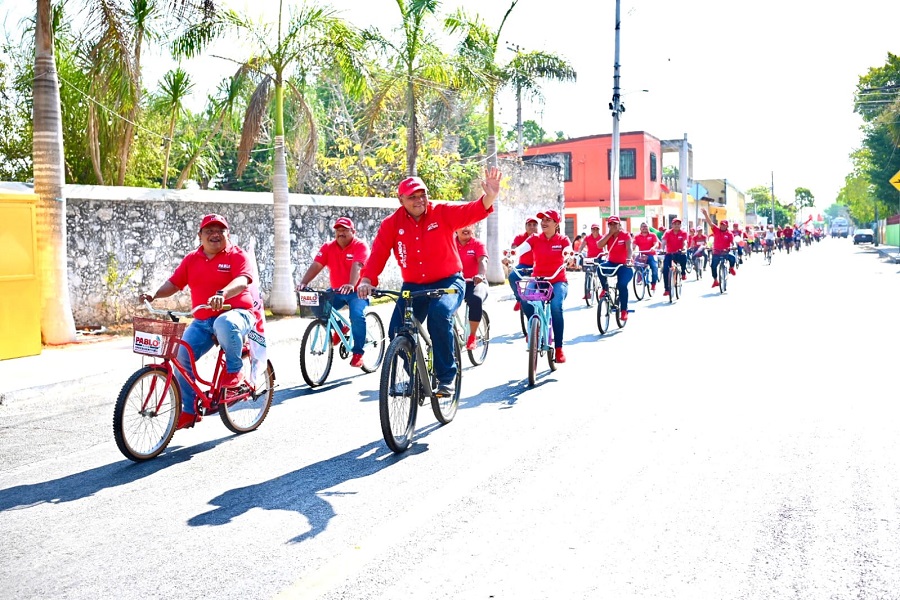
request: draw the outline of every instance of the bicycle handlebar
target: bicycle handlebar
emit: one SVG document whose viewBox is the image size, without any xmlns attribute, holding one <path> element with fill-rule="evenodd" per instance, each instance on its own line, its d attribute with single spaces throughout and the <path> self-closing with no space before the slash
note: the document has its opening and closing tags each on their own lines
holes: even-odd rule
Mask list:
<svg viewBox="0 0 900 600">
<path fill-rule="evenodd" d="M 443 295 L 450 294 L 457 294 L 460 292 L 455 288 L 439 288 L 419 290 L 395 290 L 376 288 L 371 291 L 372 297 L 389 297 L 395 300 L 402 298 L 406 294 L 410 298 L 420 297 L 437 298 Z"/>
<path fill-rule="evenodd" d="M 554 278 L 561 272 L 565 269 L 567 262 L 568 261 L 564 261 L 556 271 L 552 274 L 548 276 L 543 276 L 535 277 L 532 275 L 528 275 L 524 274 L 515 267 L 511 267 L 511 270 L 524 279 L 543 280 L 549 280 Z"/>
<path fill-rule="evenodd" d="M 211 309 L 210 305 L 206 304 L 202 304 L 195 307 L 189 312 L 160 309 L 154 308 L 149 301 L 144 300 L 144 308 L 152 314 L 165 315 L 172 317 L 190 317 L 195 315 L 197 311 L 205 309 Z M 233 307 L 228 304 L 224 304 L 221 310 L 223 311 L 231 309 Z"/>
</svg>

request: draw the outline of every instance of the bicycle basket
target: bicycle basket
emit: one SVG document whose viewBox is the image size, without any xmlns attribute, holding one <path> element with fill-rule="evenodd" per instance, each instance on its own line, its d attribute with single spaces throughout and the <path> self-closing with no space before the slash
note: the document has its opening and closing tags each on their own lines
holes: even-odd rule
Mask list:
<svg viewBox="0 0 900 600">
<path fill-rule="evenodd" d="M 544 280 L 540 280 L 529 279 L 525 280 L 520 280 L 516 281 L 517 289 L 522 300 L 531 302 L 536 301 L 545 301 L 550 300 L 553 294 L 553 288 L 551 282 Z"/>
<path fill-rule="evenodd" d="M 635 266 L 643 267 L 648 264 L 648 256 L 644 254 L 636 254 L 634 257 L 634 262 Z"/>
<path fill-rule="evenodd" d="M 330 317 L 333 303 L 334 291 L 324 291 L 310 290 L 308 291 L 302 291 L 298 292 L 298 298 L 300 305 L 308 307 L 317 319 L 326 320 Z"/>
<path fill-rule="evenodd" d="M 164 358 L 175 358 L 179 346 L 178 341 L 181 337 L 186 326 L 184 323 L 141 317 L 133 317 L 133 353 Z"/>
</svg>

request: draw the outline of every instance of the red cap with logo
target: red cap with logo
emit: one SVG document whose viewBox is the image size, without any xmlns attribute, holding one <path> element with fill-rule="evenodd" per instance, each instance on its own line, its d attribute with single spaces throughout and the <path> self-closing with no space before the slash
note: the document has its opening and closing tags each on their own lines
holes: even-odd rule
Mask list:
<svg viewBox="0 0 900 600">
<path fill-rule="evenodd" d="M 216 224 L 221 225 L 224 229 L 228 229 L 229 227 L 227 222 L 223 216 L 216 214 L 208 214 L 202 218 L 199 228 L 201 230 L 206 227 L 212 224 Z"/>
<path fill-rule="evenodd" d="M 610 224 L 614 224 L 612 223 L 620 224 L 621 222 L 620 218 L 618 216 L 613 215 L 609 217 L 608 216 L 607 223 Z"/>
<path fill-rule="evenodd" d="M 719 222 L 720 227 L 723 225 L 727 227 L 729 223 L 729 221 L 725 220 L 723 220 Z"/>
<path fill-rule="evenodd" d="M 677 223 L 681 223 L 682 221 L 680 218 L 676 217 L 672 219 L 671 223 L 673 224 L 677 222 Z"/>
<path fill-rule="evenodd" d="M 560 223 L 561 219 L 558 211 L 552 210 L 548 210 L 537 213 L 537 217 L 541 219 L 546 218 L 552 220 L 557 223 Z"/>
<path fill-rule="evenodd" d="M 408 196 L 418 191 L 424 191 L 427 193 L 427 187 L 421 178 L 417 177 L 408 177 L 400 182 L 398 186 L 398 196 Z"/>
<path fill-rule="evenodd" d="M 352 221 L 349 217 L 343 216 L 337 219 L 334 224 L 332 228 L 336 229 L 339 227 L 344 227 L 348 229 L 354 230 L 355 229 L 354 225 Z"/>
<path fill-rule="evenodd" d="M 539 223 L 539 221 L 536 217 L 532 216 L 530 216 L 526 218 L 525 223 L 527 224 L 531 222 L 538 223 Z"/>
<path fill-rule="evenodd" d="M 600 225 L 596 223 L 594 223 L 590 225 L 590 229 L 600 229 Z"/>
</svg>

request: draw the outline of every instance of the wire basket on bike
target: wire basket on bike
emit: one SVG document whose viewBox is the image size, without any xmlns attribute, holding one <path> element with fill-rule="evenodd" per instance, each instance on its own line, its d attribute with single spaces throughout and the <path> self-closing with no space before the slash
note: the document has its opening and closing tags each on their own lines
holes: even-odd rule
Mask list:
<svg viewBox="0 0 900 600">
<path fill-rule="evenodd" d="M 187 324 L 178 322 L 161 320 L 143 317 L 133 317 L 133 353 L 164 358 L 175 358 L 179 346 L 178 342 Z"/>
<path fill-rule="evenodd" d="M 641 253 L 636 253 L 633 259 L 635 267 L 642 267 L 648 264 L 648 255 Z"/>
<path fill-rule="evenodd" d="M 517 290 L 522 300 L 532 302 L 537 302 L 550 300 L 553 294 L 553 288 L 551 282 L 544 280 L 530 279 L 516 280 Z"/>
<path fill-rule="evenodd" d="M 333 290 L 322 291 L 316 290 L 297 291 L 299 304 L 308 307 L 316 318 L 322 320 L 326 320 L 330 317 L 335 293 Z"/>
</svg>

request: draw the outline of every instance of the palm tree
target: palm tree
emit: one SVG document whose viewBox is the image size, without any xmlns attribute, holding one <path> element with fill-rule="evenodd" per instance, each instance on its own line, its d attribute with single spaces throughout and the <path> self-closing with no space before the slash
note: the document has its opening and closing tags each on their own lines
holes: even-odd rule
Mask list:
<svg viewBox="0 0 900 600">
<path fill-rule="evenodd" d="M 218 18 L 191 29 L 174 43 L 175 53 L 190 57 L 198 54 L 215 37 L 225 31 L 232 31 L 255 48 L 250 58 L 239 62 L 260 79 L 252 96 L 245 115 L 239 151 L 237 174 L 241 174 L 248 164 L 252 148 L 262 136 L 264 117 L 274 108 L 274 159 L 273 180 L 274 216 L 274 275 L 268 305 L 275 314 L 291 315 L 296 313 L 297 307 L 290 258 L 290 221 L 288 197 L 289 192 L 284 142 L 284 109 L 286 92 L 302 116 L 305 135 L 297 149 L 298 179 L 301 183 L 313 165 L 318 138 L 313 112 L 305 96 L 305 83 L 315 69 L 333 66 L 342 73 L 350 90 L 361 96 L 366 86 L 359 61 L 363 51 L 363 40 L 357 31 L 335 15 L 334 11 L 305 3 L 292 12 L 285 27 L 283 23 L 283 0 L 280 0 L 277 24 L 258 23 L 233 11 L 221 12 Z M 293 72 L 296 77 L 297 84 L 285 77 Z"/>
<path fill-rule="evenodd" d="M 161 93 L 157 99 L 158 107 L 169 116 L 169 120 L 165 145 L 165 157 L 162 182 L 162 187 L 167 189 L 170 156 L 175 127 L 179 115 L 184 112 L 183 102 L 190 94 L 194 85 L 189 76 L 184 70 L 179 67 L 174 70 L 167 72 L 164 76 L 161 85 Z"/>
<path fill-rule="evenodd" d="M 34 188 L 39 198 L 37 210 L 38 215 L 37 242 L 41 283 L 41 328 L 43 341 L 48 344 L 61 344 L 75 341 L 75 328 L 69 295 L 66 258 L 66 205 L 62 190 L 65 183 L 63 157 L 62 122 L 51 23 L 52 10 L 50 0 L 37 0 L 37 13 L 35 33 L 35 75 L 33 87 L 33 154 Z"/>
<path fill-rule="evenodd" d="M 437 45 L 433 36 L 429 34 L 425 26 L 426 19 L 434 15 L 440 4 L 440 0 L 396 0 L 402 19 L 401 27 L 403 38 L 402 44 L 398 46 L 382 38 L 381 43 L 392 53 L 389 57 L 389 70 L 373 95 L 374 99 L 367 111 L 366 119 L 370 130 L 375 120 L 380 116 L 391 99 L 402 93 L 404 97 L 406 109 L 406 143 L 407 175 L 414 177 L 417 173 L 418 142 L 421 136 L 418 122 L 419 100 L 426 87 L 441 91 L 450 85 L 452 78 L 445 56 Z M 452 103 L 448 97 L 447 104 Z"/>
<path fill-rule="evenodd" d="M 451 33 L 462 32 L 462 38 L 459 47 L 461 73 L 469 88 L 481 94 L 488 104 L 488 115 L 487 160 L 489 166 L 497 166 L 495 115 L 495 102 L 497 94 L 505 85 L 514 84 L 519 89 L 537 90 L 537 78 L 549 78 L 565 81 L 575 79 L 575 72 L 567 62 L 553 55 L 540 52 L 517 52 L 514 59 L 507 65 L 497 64 L 497 52 L 500 35 L 509 15 L 520 0 L 512 0 L 497 30 L 491 30 L 478 16 L 470 17 L 463 9 L 459 9 L 445 20 L 445 25 Z M 498 213 L 494 211 L 487 218 L 486 233 L 489 259 L 487 277 L 490 283 L 502 283 L 505 279 L 500 257 Z"/>
</svg>

